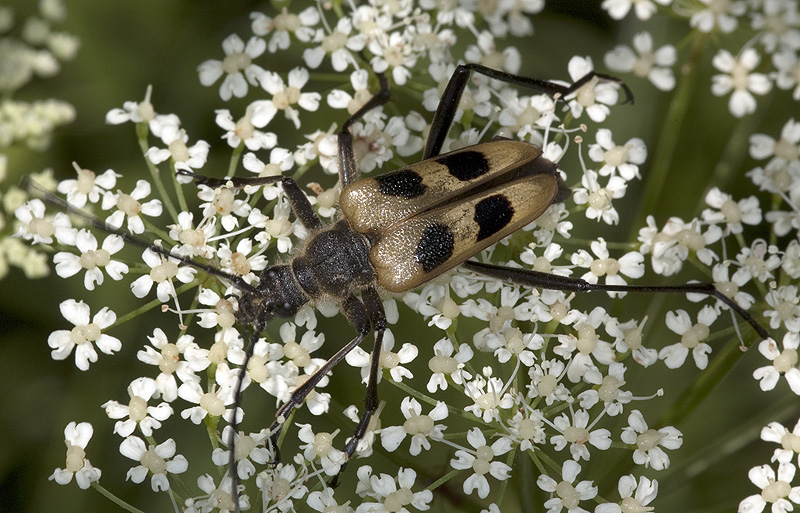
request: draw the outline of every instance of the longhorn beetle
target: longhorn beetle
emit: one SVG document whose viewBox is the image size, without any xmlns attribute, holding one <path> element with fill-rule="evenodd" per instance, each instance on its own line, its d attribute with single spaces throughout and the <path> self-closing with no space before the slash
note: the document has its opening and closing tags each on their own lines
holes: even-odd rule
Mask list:
<svg viewBox="0 0 800 513">
<path fill-rule="evenodd" d="M 458 104 L 472 72 L 563 100 L 593 80 L 619 83 L 630 102 L 633 96 L 627 86 L 615 77 L 592 72 L 568 86 L 506 73 L 476 64 L 459 65 L 445 88 L 434 116 L 422 160 L 406 167 L 359 181 L 350 127 L 367 113 L 389 100 L 388 80 L 379 73 L 380 90 L 341 126 L 338 139 L 341 220 L 325 227 L 297 183 L 291 177 L 234 178 L 216 179 L 178 171 L 207 186 L 240 188 L 280 182 L 294 212 L 310 235 L 302 251 L 287 263 L 263 269 L 255 286 L 238 277 L 173 253 L 92 219 L 93 223 L 134 243 L 226 279 L 243 293 L 238 300 L 237 320 L 253 327 L 235 396 L 236 405 L 240 403 L 241 387 L 254 346 L 270 319 L 294 316 L 305 304 L 325 298 L 335 299 L 357 334 L 301 385 L 278 411 L 270 432 L 270 440 L 275 453 L 283 423 L 319 383 L 349 353 L 374 331 L 374 340 L 363 414 L 344 449 L 347 458 L 352 456 L 378 406 L 377 380 L 386 319 L 378 289 L 398 294 L 413 289 L 459 265 L 470 271 L 524 286 L 575 292 L 595 291 L 705 294 L 721 300 L 752 326 L 762 339 L 770 335 L 746 310 L 717 290 L 713 282 L 663 286 L 593 284 L 580 279 L 478 262 L 469 258 L 539 217 L 549 206 L 567 198 L 571 193 L 562 182 L 556 165 L 542 156 L 542 150 L 531 143 L 499 138 L 444 154 L 439 154 L 455 117 Z M 229 443 L 234 502 L 238 507 L 237 468 L 233 446 L 238 420 L 234 415 Z M 51 197 L 62 208 L 75 213 L 75 207 Z"/>
<path fill-rule="evenodd" d="M 278 411 L 270 429 L 272 446 L 276 450 L 282 424 L 327 373 L 371 333 L 375 333 L 363 415 L 344 449 L 347 458 L 352 456 L 378 406 L 377 379 L 386 320 L 378 288 L 394 293 L 406 292 L 459 265 L 473 272 L 525 286 L 570 291 L 701 293 L 719 298 L 749 323 L 763 339 L 770 336 L 745 309 L 717 290 L 713 283 L 660 286 L 592 284 L 584 280 L 467 260 L 474 255 L 539 217 L 550 205 L 564 200 L 570 195 L 554 163 L 544 158 L 541 149 L 527 142 L 499 139 L 439 155 L 471 72 L 564 99 L 594 79 L 620 84 L 630 102 L 633 94 L 618 78 L 591 72 L 570 86 L 514 75 L 475 64 L 458 65 L 446 87 L 434 116 L 422 160 L 404 168 L 359 180 L 350 127 L 370 111 L 389 101 L 388 80 L 379 73 L 380 90 L 360 109 L 342 124 L 338 137 L 341 220 L 325 228 L 297 184 L 290 177 L 240 178 L 215 179 L 182 172 L 211 187 L 240 187 L 280 182 L 298 219 L 311 233 L 303 251 L 288 263 L 264 269 L 255 290 L 243 287 L 237 319 L 254 327 L 247 355 L 248 359 L 258 338 L 271 317 L 293 317 L 305 303 L 328 296 L 341 302 L 343 314 L 358 333 L 305 382 Z M 236 481 L 236 461 L 231 447 L 230 471 Z M 247 360 L 239 373 L 239 389 L 245 376 Z M 237 432 L 234 418 L 232 433 Z"/>
</svg>

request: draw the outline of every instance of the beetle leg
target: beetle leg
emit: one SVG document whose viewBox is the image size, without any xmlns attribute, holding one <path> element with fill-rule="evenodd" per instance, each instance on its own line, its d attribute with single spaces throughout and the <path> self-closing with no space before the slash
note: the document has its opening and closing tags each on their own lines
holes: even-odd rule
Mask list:
<svg viewBox="0 0 800 513">
<path fill-rule="evenodd" d="M 322 223 L 305 194 L 293 178 L 286 176 L 246 177 L 214 178 L 196 174 L 185 170 L 178 170 L 177 174 L 190 177 L 200 184 L 215 188 L 231 186 L 237 190 L 248 186 L 257 186 L 280 182 L 293 211 L 304 227 L 310 230 L 317 230 L 322 228 Z"/>
<path fill-rule="evenodd" d="M 310 377 L 292 393 L 289 400 L 276 412 L 277 419 L 270 427 L 270 444 L 277 452 L 277 443 L 284 423 L 294 409 L 301 404 L 323 378 L 357 346 L 368 336 L 371 330 L 371 323 L 368 311 L 364 304 L 352 295 L 342 302 L 342 310 L 345 316 L 358 332 L 357 336 L 344 346 Z"/>
<path fill-rule="evenodd" d="M 499 71 L 479 64 L 470 63 L 457 66 L 443 93 L 438 107 L 434 115 L 423 158 L 427 159 L 439 155 L 444 142 L 452 124 L 464 90 L 473 71 L 497 80 L 564 99 L 594 78 L 604 81 L 618 83 L 626 93 L 626 101 L 632 101 L 633 97 L 629 88 L 618 78 L 592 71 L 574 83 L 568 86 L 549 81 L 525 77 Z"/>
<path fill-rule="evenodd" d="M 387 102 L 389 98 L 389 94 L 388 81 L 383 73 L 377 73 L 380 83 L 380 89 L 370 100 L 348 119 L 343 124 L 338 135 L 338 155 L 340 182 L 342 188 L 358 179 L 358 169 L 353 148 L 352 135 L 349 130 L 350 126 L 360 119 L 368 112 Z"/>
<path fill-rule="evenodd" d="M 235 507 L 235 511 L 239 512 L 239 489 L 238 462 L 236 458 L 235 443 L 240 419 L 239 416 L 239 410 L 241 402 L 242 389 L 242 385 L 246 376 L 248 363 L 252 357 L 255 346 L 261 334 L 265 328 L 265 323 L 259 322 L 254 328 L 246 350 L 243 363 L 238 373 L 234 395 L 234 410 L 230 424 L 231 430 L 227 443 L 229 450 L 229 472 L 232 479 L 231 494 Z M 277 446 L 273 446 L 275 451 L 277 456 Z"/>
<path fill-rule="evenodd" d="M 362 298 L 369 314 L 375 334 L 375 340 L 371 356 L 370 370 L 365 399 L 365 408 L 354 433 L 346 445 L 344 451 L 348 459 L 353 455 L 359 442 L 366 432 L 372 416 L 379 406 L 378 395 L 378 375 L 380 368 L 380 359 L 383 343 L 383 338 L 386 327 L 386 318 L 382 302 L 375 288 L 369 286 L 362 294 Z"/>
<path fill-rule="evenodd" d="M 506 267 L 469 260 L 461 264 L 464 268 L 477 273 L 524 286 L 572 292 L 585 292 L 594 291 L 619 292 L 682 293 L 696 293 L 712 296 L 722 301 L 738 314 L 742 319 L 749 323 L 762 339 L 770 338 L 770 334 L 753 317 L 749 312 L 734 301 L 719 291 L 713 283 L 703 282 L 688 283 L 681 285 L 652 286 L 646 285 L 625 285 L 593 284 L 581 279 L 539 272 L 532 270 Z"/>
</svg>

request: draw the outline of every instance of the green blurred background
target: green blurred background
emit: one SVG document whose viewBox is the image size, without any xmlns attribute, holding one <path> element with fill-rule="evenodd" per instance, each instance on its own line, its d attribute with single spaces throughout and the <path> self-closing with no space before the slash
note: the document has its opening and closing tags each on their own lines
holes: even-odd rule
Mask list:
<svg viewBox="0 0 800 513">
<path fill-rule="evenodd" d="M 271 9 L 263 2 L 186 1 L 140 0 L 136 2 L 84 1 L 67 3 L 68 18 L 61 28 L 81 38 L 81 48 L 75 60 L 65 64 L 57 78 L 33 81 L 16 99 L 58 98 L 72 103 L 78 112 L 75 122 L 57 131 L 50 151 L 39 154 L 20 147 L 9 149 L 9 183 L 13 183 L 22 175 L 52 167 L 59 179 L 73 176 L 71 161 L 99 172 L 109 168 L 125 174 L 131 188 L 133 173 L 145 171 L 131 125 L 112 127 L 104 123 L 105 112 L 130 100 L 141 101 L 148 83 L 154 87 L 153 102 L 158 111 L 178 113 L 192 140 L 204 139 L 212 143 L 212 159 L 206 169 L 225 173 L 228 153 L 218 141 L 220 132 L 214 123 L 214 108 L 231 108 L 237 116 L 245 102 L 221 103 L 216 86 L 204 89 L 197 80 L 196 65 L 209 58 L 221 58 L 221 40 L 233 31 L 247 39 L 250 11 Z M 116 507 L 93 491 L 82 491 L 73 483 L 63 488 L 46 479 L 56 467 L 64 466 L 63 428 L 71 420 L 92 422 L 96 429 L 86 455 L 103 471 L 103 483 L 147 512 L 168 506 L 163 495 L 153 495 L 147 483 L 139 486 L 124 482 L 125 471 L 133 464 L 118 454 L 119 439 L 100 405 L 109 399 L 126 400 L 125 386 L 145 367 L 134 356 L 152 330 L 153 321 L 145 316 L 119 328 L 112 334 L 124 342 L 122 352 L 114 358 L 102 355 L 86 374 L 76 369 L 72 360 L 53 362 L 46 341 L 50 332 L 67 327 L 57 308 L 63 299 L 87 297 L 79 278 L 28 281 L 16 268 L 0 283 L 0 441 L 0 512 L 59 512 L 116 511 Z M 793 424 L 799 407 L 783 382 L 773 394 L 762 395 L 749 375 L 764 361 L 751 350 L 697 413 L 678 426 L 688 437 L 682 450 L 672 454 L 674 464 L 669 474 L 650 474 L 661 481 L 658 511 L 733 511 L 741 498 L 756 491 L 747 479 L 747 468 L 768 461 L 773 447 L 756 440 L 761 425 L 772 419 Z M 673 164 L 671 177 L 652 213 L 660 224 L 671 214 L 687 218 L 698 214 L 706 184 L 722 156 L 732 164 L 729 175 L 715 174 L 715 184 L 738 197 L 753 193 L 741 173 L 754 166 L 747 156 L 746 134 L 758 131 L 777 136 L 789 109 L 798 109 L 785 93 L 771 104 L 760 97 L 758 114 L 737 122 L 726 112 L 727 98 L 715 98 L 709 93 L 709 71 L 697 79 L 697 88 Z M 604 71 L 602 54 L 618 43 L 627 43 L 643 25 L 636 20 L 612 23 L 599 8 L 600 2 L 551 1 L 543 13 L 534 17 L 535 35 L 527 41 L 509 40 L 523 52 L 523 75 L 567 79 L 566 64 L 572 55 L 591 55 L 597 69 Z M 637 97 L 635 105 L 613 110 L 611 124 L 617 144 L 635 136 L 644 138 L 652 156 L 664 118 L 668 97 L 641 80 L 625 77 Z M 644 395 L 664 386 L 672 395 L 638 406 L 654 420 L 698 373 L 691 365 L 669 373 L 659 364 L 643 373 L 639 368 L 629 369 L 627 388 Z M 618 228 L 585 223 L 575 236 L 626 240 L 636 214 L 640 184 L 632 184 L 625 202 L 618 205 L 622 219 Z M 683 305 L 680 300 L 648 297 L 638 302 L 640 311 L 625 311 L 625 318 L 651 313 L 650 345 L 657 347 L 674 342 L 674 335 L 663 331 L 663 308 Z M 91 295 L 92 315 L 106 304 L 120 314 L 138 304 L 123 286 L 109 286 L 110 297 Z M 647 24 L 658 46 L 679 39 L 686 31 L 684 22 L 659 20 Z M 398 341 L 440 338 L 421 322 L 409 322 L 396 331 Z M 433 505 L 433 511 L 454 510 L 477 511 L 476 506 L 443 494 Z M 184 443 L 208 443 L 203 432 L 173 434 L 165 427 L 164 434 L 179 437 L 179 452 L 192 452 Z M 359 387 L 357 372 L 343 368 L 329 387 Z M 585 472 L 595 465 L 618 470 L 630 461 L 615 454 L 606 462 L 601 456 L 584 465 Z M 350 332 L 342 318 L 320 322 L 330 341 L 337 334 Z M 11 2 L 19 20 L 36 9 L 35 1 Z M 380 391 L 389 404 L 398 405 L 403 395 L 384 383 Z M 298 62 L 281 62 L 281 54 L 268 57 L 274 69 L 287 70 Z M 606 298 L 579 298 L 581 305 L 610 304 Z M 416 375 L 425 375 L 425 360 L 412 365 Z M 707 68 L 714 51 L 709 47 L 703 59 Z M 272 404 L 265 406 L 264 426 L 272 413 Z M 325 188 L 334 184 L 330 177 L 319 178 Z M 523 471 L 516 480 L 536 479 Z M 688 274 L 673 281 L 698 277 Z M 338 340 L 324 349 L 332 351 Z"/>
</svg>

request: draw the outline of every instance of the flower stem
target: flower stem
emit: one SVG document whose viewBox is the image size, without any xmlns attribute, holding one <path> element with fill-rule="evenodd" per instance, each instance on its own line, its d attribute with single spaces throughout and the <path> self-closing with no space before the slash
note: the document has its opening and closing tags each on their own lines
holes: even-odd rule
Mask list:
<svg viewBox="0 0 800 513">
<path fill-rule="evenodd" d="M 646 186 L 635 217 L 628 240 L 635 240 L 640 226 L 645 225 L 646 216 L 655 210 L 669 174 L 684 122 L 691 101 L 698 72 L 698 66 L 708 40 L 708 34 L 697 33 L 695 40 L 686 63 L 681 68 L 684 76 L 679 82 L 664 120 L 653 156 L 651 166 L 646 175 Z"/>
<path fill-rule="evenodd" d="M 111 492 L 98 483 L 94 482 L 90 484 L 94 489 L 121 508 L 132 513 L 144 513 L 143 511 L 136 508 L 119 498 Z"/>
<path fill-rule="evenodd" d="M 737 343 L 727 342 L 711 361 L 707 369 L 698 376 L 697 380 L 674 402 L 672 408 L 665 413 L 658 426 L 676 425 L 683 421 L 698 407 L 703 403 L 715 388 L 728 374 L 739 360 L 745 353 Z"/>
</svg>

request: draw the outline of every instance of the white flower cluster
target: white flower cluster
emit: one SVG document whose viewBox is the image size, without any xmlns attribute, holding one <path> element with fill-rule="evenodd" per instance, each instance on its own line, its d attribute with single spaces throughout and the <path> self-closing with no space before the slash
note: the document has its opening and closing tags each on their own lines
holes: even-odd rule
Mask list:
<svg viewBox="0 0 800 513">
<path fill-rule="evenodd" d="M 119 453 L 136 462 L 126 477 L 165 492 L 190 513 L 257 508 L 266 511 L 291 511 L 299 503 L 317 511 L 398 512 L 429 509 L 438 488 L 453 478 L 466 497 L 496 512 L 521 460 L 537 469 L 536 485 L 548 496 L 542 506 L 550 512 L 652 511 L 659 484 L 642 474 L 669 468 L 670 454 L 684 443 L 681 430 L 649 421 L 634 403 L 663 395 L 658 384 L 641 394 L 626 385 L 626 373 L 661 362 L 670 369 L 682 367 L 690 353 L 698 369 L 706 369 L 717 333 L 739 321 L 722 300 L 706 300 L 694 313 L 680 308 L 653 322 L 624 313 L 634 293 L 612 292 L 616 306 L 584 308 L 570 291 L 534 290 L 459 271 L 402 295 L 383 297 L 388 325 L 380 358 L 381 377 L 406 393 L 400 404 L 384 404 L 371 420 L 346 473 L 345 434 L 310 416 L 344 415 L 357 423 L 362 393 L 330 386 L 326 376 L 282 429 L 281 447 L 272 447 L 269 429 L 234 433 L 231 424 L 256 416 L 236 401 L 239 387 L 265 405 L 282 404 L 324 364 L 322 349 L 327 339 L 331 355 L 352 335 L 317 332 L 317 312 L 330 317 L 337 307 L 325 301 L 305 307 L 275 330 L 281 341 L 264 334 L 244 367 L 249 327 L 236 323 L 239 289 L 186 259 L 220 269 L 248 284 L 258 284 L 260 271 L 287 258 L 309 234 L 291 211 L 288 196 L 279 185 L 232 187 L 185 186 L 190 172 L 213 174 L 207 165 L 212 143 L 192 139 L 177 114 L 157 112 L 149 88 L 142 100 L 108 112 L 109 124 L 135 123 L 151 179 L 138 178 L 134 189 L 118 190 L 116 171 L 95 172 L 75 166 L 78 177 L 58 183 L 58 190 L 75 207 L 95 206 L 115 233 L 99 239 L 64 212 L 49 214 L 39 198 L 16 207 L 17 235 L 33 244 L 53 246 L 57 275 L 67 279 L 81 274 L 87 292 L 124 280 L 135 297 L 149 301 L 139 312 L 159 306 L 177 313 L 177 322 L 154 329 L 136 355 L 148 369 L 130 382 L 126 399 L 102 405 L 122 440 Z M 509 265 L 616 286 L 636 283 L 648 269 L 672 277 L 688 263 L 705 269 L 719 291 L 753 313 L 777 335 L 758 344 L 769 364 L 754 373 L 763 390 L 772 390 L 782 378 L 800 396 L 798 279 L 800 275 L 800 124 L 790 119 L 778 140 L 764 134 L 751 136 L 750 156 L 762 163 L 747 174 L 770 198 L 736 198 L 714 187 L 705 195 L 706 209 L 695 219 L 670 218 L 661 226 L 650 216 L 635 242 L 615 243 L 596 236 L 583 248 L 563 244 L 576 232 L 573 222 L 619 224 L 617 202 L 642 175 L 648 152 L 642 139 L 600 128 L 620 98 L 618 83 L 593 79 L 567 98 L 555 99 L 474 75 L 467 84 L 444 152 L 486 140 L 489 129 L 543 146 L 543 155 L 557 162 L 573 142 L 582 164 L 567 173 L 574 200 L 556 204 L 526 228 L 476 258 L 511 261 Z M 376 91 L 376 73 L 390 78 L 392 99 L 409 93 L 431 112 L 459 62 L 479 62 L 509 73 L 519 73 L 522 53 L 499 39 L 533 33 L 529 17 L 544 7 L 540 0 L 492 3 L 475 12 L 467 2 L 373 1 L 356 6 L 349 3 L 252 14 L 249 36 L 230 35 L 222 42 L 222 60 L 206 60 L 197 68 L 202 85 L 219 85 L 220 99 L 252 98 L 238 118 L 227 108 L 213 113 L 235 170 L 239 163 L 253 176 L 300 176 L 319 163 L 330 188 L 309 182 L 315 213 L 326 219 L 336 215 L 338 146 L 335 128 L 317 114 L 324 101 L 344 119 L 362 108 Z M 714 79 L 713 94 L 731 94 L 730 111 L 738 117 L 756 109 L 752 94 L 766 94 L 773 79 L 784 90 L 798 85 L 754 73 L 756 44 L 782 55 L 800 49 L 800 25 L 795 21 L 786 35 L 770 32 L 773 17 L 797 20 L 789 1 L 728 2 L 724 13 L 701 0 L 693 13 L 682 12 L 692 33 L 731 32 L 745 15 L 759 35 L 736 57 L 722 49 L 712 64 L 725 74 Z M 418 162 L 431 115 L 382 107 L 370 111 L 350 127 L 361 173 Z M 48 341 L 56 360 L 74 355 L 77 368 L 87 371 L 100 355 L 120 352 L 123 342 L 105 332 L 121 321 L 108 306 L 92 311 L 86 302 L 68 299 L 61 304 L 62 316 L 75 327 L 53 332 Z M 634 36 L 633 49 L 619 46 L 606 56 L 607 67 L 649 79 L 661 92 L 673 90 L 678 51 L 668 44 L 655 51 L 650 33 Z M 797 434 L 781 435 L 780 470 L 752 470 L 751 479 L 766 491 L 743 502 L 742 511 L 759 511 L 768 501 L 787 510 L 800 498 L 792 486 Z M 101 477 L 84 456 L 92 427 L 73 423 L 67 428 L 67 466 L 52 476 L 61 485 L 75 478 L 84 489 Z M 177 452 L 180 441 L 160 436 L 161 427 L 181 422 L 183 429 L 208 429 L 212 442 L 207 454 L 189 456 L 201 475 L 195 489 L 176 485 L 175 476 L 187 470 L 189 460 Z M 581 474 L 586 466 L 611 453 L 626 450 L 627 469 L 608 490 L 608 476 Z M 607 0 L 602 4 L 613 18 L 623 18 L 631 8 L 645 21 L 671 2 Z M 283 73 L 268 69 L 269 56 L 302 48 L 302 65 Z M 575 82 L 594 69 L 591 58 L 575 56 L 564 71 Z M 357 348 L 345 358 L 367 380 L 371 354 Z M 133 255 L 131 233 L 170 251 L 177 259 L 148 249 Z M 646 323 L 663 322 L 676 335 L 669 341 L 649 339 Z M 425 346 L 406 327 L 426 324 L 439 342 Z M 338 73 L 337 87 L 317 86 L 315 74 L 330 67 Z M 565 124 L 588 123 L 588 148 Z M 376 452 L 397 465 L 391 473 L 380 472 Z M 438 450 L 446 454 L 439 468 L 425 462 Z M 765 228 L 765 238 L 750 238 L 750 227 Z M 236 476 L 227 467 L 231 450 L 238 465 Z M 290 144 L 292 128 L 308 142 Z M 197 197 L 198 208 L 188 208 L 187 191 Z M 777 442 L 779 428 L 772 426 L 767 436 Z M 336 490 L 327 485 L 338 477 L 344 483 Z M 430 373 L 414 378 L 426 362 Z"/>
<path fill-rule="evenodd" d="M 62 0 L 40 0 L 38 13 L 18 24 L 14 18 L 14 10 L 8 6 L 0 6 L 0 51 L 0 92 L 2 96 L 0 103 L 0 148 L 5 148 L 17 143 L 23 143 L 34 149 L 43 150 L 48 147 L 52 131 L 58 126 L 71 122 L 75 116 L 74 108 L 68 103 L 54 99 L 30 102 L 14 100 L 13 95 L 36 77 L 51 78 L 60 71 L 60 62 L 73 59 L 79 47 L 79 41 L 72 35 L 54 30 L 65 19 L 66 13 Z M 18 27 L 18 33 L 11 31 Z"/>
</svg>

